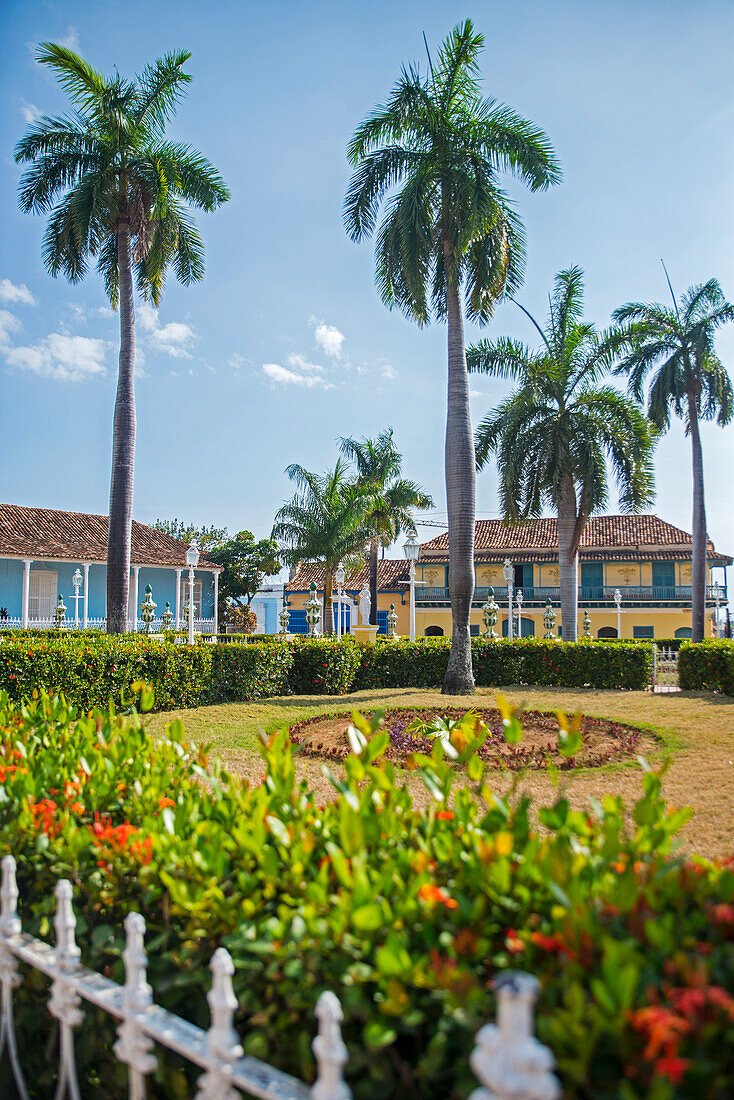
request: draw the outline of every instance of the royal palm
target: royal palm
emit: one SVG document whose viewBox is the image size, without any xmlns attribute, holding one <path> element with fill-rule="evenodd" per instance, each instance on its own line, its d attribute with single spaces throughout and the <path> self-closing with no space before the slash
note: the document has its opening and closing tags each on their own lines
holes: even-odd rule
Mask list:
<svg viewBox="0 0 734 1100">
<path fill-rule="evenodd" d="M 285 471 L 300 491 L 277 511 L 271 536 L 281 546 L 280 557 L 287 564 L 293 566 L 302 561 L 323 564 L 325 573 L 324 588 L 323 629 L 325 634 L 333 634 L 333 585 L 335 572 L 341 563 L 350 568 L 363 564 L 365 549 L 372 535 L 369 519 L 373 503 L 371 495 L 349 478 L 347 465 L 339 459 L 333 469 L 323 474 L 312 473 L 296 463 L 290 466 Z"/>
<path fill-rule="evenodd" d="M 44 117 L 33 123 L 16 148 L 16 161 L 30 164 L 19 184 L 21 208 L 50 215 L 43 243 L 44 264 L 53 276 L 63 274 L 74 284 L 86 275 L 91 259 L 96 259 L 109 301 L 120 310 L 120 348 L 117 392 L 114 412 L 107 568 L 107 629 L 111 634 L 127 630 L 136 422 L 134 388 L 135 342 L 133 268 L 139 291 L 158 305 L 169 264 L 180 282 L 186 285 L 204 276 L 203 245 L 190 213 L 190 206 L 210 211 L 228 198 L 228 192 L 218 173 L 200 154 L 188 146 L 165 140 L 165 128 L 190 77 L 182 69 L 190 53 L 173 53 L 158 59 L 133 80 L 103 76 L 73 51 L 54 44 L 42 44 L 36 58 L 54 72 L 71 101 L 74 111 L 59 117 Z"/>
<path fill-rule="evenodd" d="M 422 327 L 434 317 L 448 322 L 448 397 L 445 456 L 452 619 L 452 649 L 443 690 L 452 694 L 473 691 L 469 620 L 474 584 L 475 463 L 463 331 L 463 312 L 473 321 L 487 322 L 500 295 L 515 291 L 521 282 L 524 259 L 524 237 L 521 225 L 498 180 L 502 172 L 511 172 L 535 192 L 559 180 L 561 174 L 546 135 L 506 106 L 481 98 L 478 80 L 478 57 L 484 40 L 467 21 L 452 32 L 424 77 L 415 66 L 403 71 L 384 106 L 380 106 L 359 126 L 349 147 L 349 158 L 355 169 L 345 204 L 346 229 L 355 241 L 368 237 L 375 231 L 380 206 L 385 202 L 385 214 L 377 234 L 375 278 L 385 305 L 398 308 Z"/>
<path fill-rule="evenodd" d="M 589 515 L 605 507 L 609 494 L 608 465 L 617 483 L 622 511 L 638 511 L 653 500 L 652 452 L 653 444 L 648 421 L 630 399 L 600 380 L 606 369 L 605 354 L 593 326 L 583 321 L 583 274 L 577 267 L 558 274 L 550 301 L 550 313 L 544 329 L 528 314 L 542 341 L 536 349 L 510 338 L 481 342 L 467 351 L 470 370 L 516 381 L 518 389 L 479 425 L 476 435 L 477 467 L 482 468 L 493 453 L 497 461 L 501 509 L 506 520 L 513 522 L 539 516 L 547 506 L 557 514 L 562 633 L 564 641 L 577 640 L 578 549 Z"/>
<path fill-rule="evenodd" d="M 629 389 L 637 401 L 643 401 L 646 377 L 653 374 L 647 397 L 647 415 L 660 432 L 669 429 L 671 413 L 684 420 L 686 431 L 691 437 L 693 493 L 692 536 L 692 640 L 703 640 L 705 620 L 706 554 L 707 536 L 700 420 L 715 420 L 721 426 L 728 424 L 734 414 L 734 394 L 730 378 L 715 352 L 714 335 L 721 325 L 734 319 L 734 305 L 726 301 L 717 280 L 711 279 L 707 283 L 689 288 L 678 305 L 674 295 L 672 309 L 657 303 L 628 303 L 614 312 L 613 318 L 619 327 L 609 336 L 609 343 L 622 357 L 617 370 L 629 374 Z"/>
<path fill-rule="evenodd" d="M 411 510 L 431 508 L 434 501 L 415 482 L 401 477 L 402 456 L 395 447 L 392 429 L 387 429 L 373 440 L 366 438 L 359 440 L 348 438 L 340 440 L 341 450 L 355 465 L 359 484 L 372 493 L 373 501 L 368 519 L 373 531 L 370 541 L 370 589 L 371 599 L 370 622 L 377 625 L 378 561 L 379 547 L 389 547 L 404 531 L 414 535 L 416 531 Z"/>
</svg>

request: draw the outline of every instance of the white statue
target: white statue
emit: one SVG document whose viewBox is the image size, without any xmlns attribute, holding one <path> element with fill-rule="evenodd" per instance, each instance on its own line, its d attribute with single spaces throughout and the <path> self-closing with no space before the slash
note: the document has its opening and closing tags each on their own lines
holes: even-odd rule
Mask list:
<svg viewBox="0 0 734 1100">
<path fill-rule="evenodd" d="M 360 592 L 359 599 L 359 608 L 362 625 L 369 625 L 371 605 L 371 600 L 370 591 L 368 585 L 366 584 Z"/>
</svg>

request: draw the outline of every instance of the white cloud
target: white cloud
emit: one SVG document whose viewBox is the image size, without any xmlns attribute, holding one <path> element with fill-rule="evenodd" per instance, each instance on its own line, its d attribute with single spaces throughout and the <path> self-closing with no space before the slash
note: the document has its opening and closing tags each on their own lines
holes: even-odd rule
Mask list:
<svg viewBox="0 0 734 1100">
<path fill-rule="evenodd" d="M 42 115 L 41 110 L 34 104 L 21 99 L 20 111 L 26 123 L 31 124 L 37 121 Z"/>
<path fill-rule="evenodd" d="M 299 372 L 308 374 L 323 373 L 324 369 L 321 365 L 308 362 L 303 356 L 297 353 L 292 353 L 287 356 L 287 361 L 290 367 Z"/>
<path fill-rule="evenodd" d="M 484 393 L 481 391 L 470 389 L 469 394 L 469 398 L 476 398 L 483 397 Z"/>
<path fill-rule="evenodd" d="M 6 278 L 0 279 L 0 300 L 8 304 L 20 304 L 34 306 L 37 304 L 35 299 L 29 289 L 25 284 L 16 285 Z"/>
<path fill-rule="evenodd" d="M 382 377 L 388 380 L 395 380 L 397 371 L 389 364 L 385 364 L 381 369 Z"/>
<path fill-rule="evenodd" d="M 158 350 L 162 351 L 174 358 L 192 358 L 187 346 L 195 339 L 194 329 L 185 322 L 171 322 L 161 325 L 157 310 L 144 301 L 138 308 L 137 313 L 138 319 L 143 330 L 149 334 L 151 345 Z"/>
<path fill-rule="evenodd" d="M 10 338 L 11 334 L 18 331 L 21 327 L 21 323 L 13 314 L 6 310 L 0 310 L 0 348 L 5 349 L 10 347 Z"/>
<path fill-rule="evenodd" d="M 78 53 L 80 44 L 77 29 L 71 25 L 67 26 L 65 35 L 58 40 L 58 44 L 66 48 Z"/>
<path fill-rule="evenodd" d="M 291 384 L 310 388 L 316 386 L 322 386 L 326 389 L 333 388 L 332 384 L 326 382 L 320 375 L 313 373 L 299 373 L 275 363 L 267 363 L 262 366 L 263 373 L 274 383 L 287 385 Z"/>
<path fill-rule="evenodd" d="M 316 324 L 315 333 L 315 338 L 316 342 L 323 350 L 327 354 L 333 358 L 340 358 L 343 344 L 345 337 L 335 326 L 329 325 L 322 321 Z"/>
<path fill-rule="evenodd" d="M 35 345 L 16 347 L 5 353 L 8 364 L 18 369 L 32 372 L 44 377 L 66 382 L 83 381 L 96 376 L 102 376 L 106 373 L 104 364 L 105 352 L 105 341 L 93 338 L 56 333 L 52 333 Z"/>
<path fill-rule="evenodd" d="M 246 358 L 237 353 L 233 353 L 228 360 L 228 365 L 237 370 L 253 365 L 252 360 Z"/>
</svg>

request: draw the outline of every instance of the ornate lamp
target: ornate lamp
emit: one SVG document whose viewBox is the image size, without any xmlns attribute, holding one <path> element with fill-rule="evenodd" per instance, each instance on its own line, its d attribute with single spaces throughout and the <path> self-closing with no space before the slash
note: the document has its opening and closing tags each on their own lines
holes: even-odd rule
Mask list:
<svg viewBox="0 0 734 1100">
<path fill-rule="evenodd" d="M 78 626 L 79 619 L 78 612 L 80 593 L 80 589 L 83 582 L 82 574 L 78 566 L 72 577 L 72 583 L 74 588 L 75 610 L 75 626 Z"/>
<path fill-rule="evenodd" d="M 67 610 L 63 602 L 62 594 L 59 594 L 58 604 L 55 609 L 54 614 L 55 624 L 60 629 L 64 621 Z"/>
<path fill-rule="evenodd" d="M 498 636 L 494 629 L 497 621 L 498 613 L 499 608 L 494 599 L 494 588 L 490 586 L 488 590 L 488 597 L 481 609 L 485 628 L 485 636 L 495 640 Z"/>
<path fill-rule="evenodd" d="M 415 641 L 415 587 L 416 565 L 420 552 L 420 547 L 413 532 L 408 538 L 405 543 L 403 548 L 405 557 L 409 564 L 410 612 L 409 610 L 410 620 L 409 635 L 411 641 Z"/>
<path fill-rule="evenodd" d="M 508 557 L 504 562 L 502 572 L 507 586 L 508 598 L 508 618 L 507 622 L 508 630 L 508 639 L 511 640 L 513 636 L 513 606 L 512 608 L 513 596 L 514 568 L 511 561 Z"/>
<path fill-rule="evenodd" d="M 394 603 L 391 603 L 387 617 L 388 637 L 392 639 L 397 638 L 396 629 L 398 618 Z"/>
<path fill-rule="evenodd" d="M 170 630 L 173 617 L 173 614 L 170 608 L 170 602 L 166 601 L 165 609 L 162 615 L 162 619 L 164 630 Z"/>
<path fill-rule="evenodd" d="M 517 616 L 517 637 L 522 638 L 522 622 L 521 618 L 522 612 L 522 606 L 524 598 L 522 589 L 518 589 L 516 594 Z"/>
<path fill-rule="evenodd" d="M 582 622 L 583 628 L 583 637 L 589 639 L 591 638 L 590 630 L 591 626 L 591 621 L 587 611 L 585 611 L 584 617 Z"/>
<path fill-rule="evenodd" d="M 186 560 L 188 567 L 188 601 L 187 608 L 188 630 L 188 645 L 194 645 L 194 571 L 198 564 L 200 553 L 195 537 L 194 536 L 186 552 Z"/>
<path fill-rule="evenodd" d="M 543 614 L 543 622 L 545 629 L 544 638 L 549 640 L 555 638 L 555 629 L 556 615 L 549 597 Z"/>
<path fill-rule="evenodd" d="M 614 592 L 614 601 L 616 606 L 617 616 L 617 637 L 621 639 L 621 614 L 622 594 L 620 589 L 616 588 Z"/>
<path fill-rule="evenodd" d="M 337 585 L 337 590 L 338 594 L 337 599 L 337 639 L 340 639 L 342 634 L 342 619 L 343 615 L 342 608 L 342 604 L 343 586 L 345 581 L 346 575 L 345 571 L 341 563 L 335 571 L 335 578 Z"/>
<path fill-rule="evenodd" d="M 155 617 L 155 611 L 158 605 L 152 599 L 152 588 L 149 583 L 145 589 L 145 598 L 140 608 L 142 621 L 145 625 L 145 633 L 149 634 L 151 625 Z"/>
<path fill-rule="evenodd" d="M 305 603 L 306 615 L 306 619 L 309 629 L 309 636 L 313 637 L 317 635 L 317 630 L 321 617 L 321 605 L 316 592 L 316 585 L 313 581 L 310 586 L 310 598 Z"/>
</svg>

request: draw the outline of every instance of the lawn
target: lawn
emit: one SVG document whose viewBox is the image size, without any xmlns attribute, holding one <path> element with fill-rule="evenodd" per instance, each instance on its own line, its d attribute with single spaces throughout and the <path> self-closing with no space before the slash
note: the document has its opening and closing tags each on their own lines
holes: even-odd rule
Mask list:
<svg viewBox="0 0 734 1100">
<path fill-rule="evenodd" d="M 668 755 L 672 761 L 664 782 L 664 790 L 671 807 L 691 805 L 696 813 L 681 833 L 686 849 L 711 857 L 729 856 L 734 850 L 734 698 L 699 692 L 660 694 L 558 688 L 522 689 L 511 687 L 500 690 L 514 704 L 544 711 L 565 710 L 637 724 L 656 732 L 660 748 L 651 754 L 658 762 Z M 450 702 L 439 692 L 406 688 L 363 691 L 345 697 L 309 696 L 276 698 L 254 703 L 220 705 L 154 715 L 150 719 L 151 730 L 160 732 L 174 715 L 183 719 L 190 740 L 209 743 L 231 771 L 258 781 L 264 771 L 258 751 L 258 730 L 268 732 L 306 717 L 357 708 L 365 710 L 381 706 L 446 706 Z M 621 794 L 629 805 L 637 798 L 640 787 L 640 768 L 633 762 L 563 773 L 560 782 L 574 808 L 584 808 L 592 795 Z M 319 759 L 299 758 L 298 773 L 325 798 L 333 792 Z M 550 777 L 542 772 L 525 772 L 520 786 L 545 804 L 554 796 Z M 493 706 L 497 692 L 493 689 L 478 689 L 475 697 L 451 698 L 450 705 Z M 407 771 L 404 778 L 419 800 L 426 798 L 423 786 Z M 495 786 L 500 794 L 514 777 L 496 772 Z"/>
</svg>

